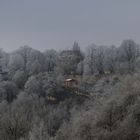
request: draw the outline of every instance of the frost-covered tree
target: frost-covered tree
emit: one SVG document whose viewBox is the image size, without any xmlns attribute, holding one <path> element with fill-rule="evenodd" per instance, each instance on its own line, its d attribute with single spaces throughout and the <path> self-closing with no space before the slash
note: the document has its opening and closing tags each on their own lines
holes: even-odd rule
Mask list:
<svg viewBox="0 0 140 140">
<path fill-rule="evenodd" d="M 123 64 L 129 72 L 133 72 L 135 69 L 136 65 L 136 61 L 139 54 L 139 51 L 137 45 L 133 40 L 129 39 L 130 40 L 124 40 L 121 45 L 119 49 L 120 51 L 120 55 L 119 57 L 120 63 L 124 63 Z"/>
<path fill-rule="evenodd" d="M 95 65 L 97 70 L 99 74 L 104 74 L 105 73 L 104 66 L 104 62 L 105 54 L 104 54 L 106 46 L 105 48 L 105 46 L 101 46 L 96 49 L 95 60 Z"/>
<path fill-rule="evenodd" d="M 111 47 L 106 48 L 105 53 L 105 66 L 106 70 L 110 72 L 111 73 L 115 73 L 117 70 L 117 63 L 118 61 L 117 50 L 115 46 L 111 46 Z"/>
<path fill-rule="evenodd" d="M 24 70 L 26 70 L 26 66 L 28 61 L 29 61 L 30 54 L 32 50 L 32 48 L 28 46 L 24 46 L 20 47 L 17 51 L 16 49 L 15 53 L 21 55 L 23 59 L 24 63 Z"/>
<path fill-rule="evenodd" d="M 35 76 L 31 76 L 25 84 L 25 91 L 30 95 L 35 95 L 40 96 L 43 94 L 42 85 L 43 87 L 42 82 L 43 81 L 39 81 L 41 80 L 39 79 Z"/>
<path fill-rule="evenodd" d="M 43 70 L 42 65 L 38 62 L 40 61 L 36 60 L 31 64 L 30 69 L 29 75 L 30 74 L 31 75 L 35 75 L 41 72 L 43 72 Z"/>
<path fill-rule="evenodd" d="M 23 88 L 25 83 L 27 80 L 27 74 L 23 71 L 20 70 L 16 71 L 12 79 L 16 84 L 19 88 Z"/>
<path fill-rule="evenodd" d="M 98 73 L 100 74 L 104 74 L 104 64 L 105 50 L 105 46 L 97 46 L 93 44 L 92 45 L 88 47 L 87 54 L 84 62 L 85 62 L 86 67 L 84 68 L 89 68 L 90 72 L 90 74 Z"/>
<path fill-rule="evenodd" d="M 15 99 L 18 93 L 18 89 L 16 84 L 14 82 L 10 81 L 4 81 L 0 83 L 0 87 L 2 91 L 5 95 L 4 97 L 5 97 L 3 100 L 5 99 L 6 101 L 11 102 Z"/>
<path fill-rule="evenodd" d="M 7 70 L 8 69 L 9 57 L 9 53 L 4 52 L 3 49 L 0 49 L 0 64 L 2 67 L 2 69 Z"/>
<path fill-rule="evenodd" d="M 97 45 L 93 44 L 87 48 L 86 56 L 84 62 L 85 68 L 84 66 L 85 70 L 84 68 L 84 73 L 87 73 L 87 69 L 86 71 L 87 68 L 89 72 L 90 71 L 89 75 L 90 74 L 94 74 L 95 72 L 95 52 L 96 46 Z"/>
<path fill-rule="evenodd" d="M 83 75 L 84 71 L 84 62 L 82 60 L 77 66 L 77 74 L 82 75 Z"/>
<path fill-rule="evenodd" d="M 18 70 L 24 70 L 24 64 L 25 66 L 24 60 L 22 56 L 18 54 L 12 54 L 10 57 L 9 64 L 8 65 L 9 71 L 11 75 L 16 74 L 14 73 Z"/>
<path fill-rule="evenodd" d="M 20 96 L 20 97 L 16 98 L 18 99 L 16 100 L 10 104 L 6 103 L 2 103 L 0 104 L 0 108 L 4 108 L 2 109 L 0 109 L 0 136 L 2 139 L 9 140 L 19 140 L 21 138 L 27 138 L 30 128 L 33 117 L 33 108 L 34 104 L 32 99 L 29 97 L 24 97 L 24 98 Z"/>
<path fill-rule="evenodd" d="M 39 120 L 41 121 L 35 121 L 32 128 L 31 132 L 29 134 L 29 140 L 45 140 L 50 139 L 50 138 L 47 132 L 47 125 L 45 125 L 44 120 Z"/>
<path fill-rule="evenodd" d="M 18 56 L 22 57 L 22 62 L 23 60 L 24 65 L 22 69 L 29 75 L 33 75 L 31 74 L 42 72 L 44 69 L 44 63 L 45 63 L 43 54 L 39 51 L 37 50 L 35 50 L 27 46 L 22 46 L 24 47 L 21 47 L 14 52 L 14 55 L 20 55 Z"/>
<path fill-rule="evenodd" d="M 48 50 L 44 53 L 45 61 L 45 70 L 48 72 L 54 71 L 54 70 L 58 63 L 58 54 L 55 50 L 51 49 L 52 50 Z"/>
</svg>

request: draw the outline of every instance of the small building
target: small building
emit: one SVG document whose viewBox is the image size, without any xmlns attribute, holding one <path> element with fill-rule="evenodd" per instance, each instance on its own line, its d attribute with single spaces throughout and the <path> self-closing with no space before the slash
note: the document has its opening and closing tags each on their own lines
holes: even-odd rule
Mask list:
<svg viewBox="0 0 140 140">
<path fill-rule="evenodd" d="M 77 85 L 77 81 L 74 79 L 71 78 L 67 79 L 63 82 L 65 82 L 65 86 L 68 87 L 75 87 Z"/>
<path fill-rule="evenodd" d="M 53 102 L 58 100 L 54 97 L 52 96 L 47 96 L 48 101 L 52 101 Z"/>
<path fill-rule="evenodd" d="M 60 54 L 61 57 L 69 55 L 73 55 L 74 51 L 72 50 L 63 50 Z"/>
</svg>

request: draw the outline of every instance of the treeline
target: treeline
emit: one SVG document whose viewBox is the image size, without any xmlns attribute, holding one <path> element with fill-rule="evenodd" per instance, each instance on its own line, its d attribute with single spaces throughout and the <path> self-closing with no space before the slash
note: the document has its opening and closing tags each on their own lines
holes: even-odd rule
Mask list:
<svg viewBox="0 0 140 140">
<path fill-rule="evenodd" d="M 71 49 L 69 49 L 58 51 L 52 49 L 41 52 L 32 48 L 27 46 L 23 46 L 11 53 L 7 53 L 0 49 L 0 138 L 4 140 L 113 140 L 137 140 L 139 137 L 139 112 L 138 108 L 139 104 L 139 75 L 134 74 L 139 72 L 140 60 L 140 46 L 132 40 L 124 40 L 119 47 L 111 46 L 97 46 L 93 44 L 87 47 L 85 51 L 81 50 L 77 42 L 75 42 Z M 79 76 L 81 80 L 78 86 L 87 87 L 86 82 L 90 81 L 89 90 L 84 92 L 91 92 L 93 98 L 86 98 L 69 93 L 73 92 L 64 87 L 64 80 L 70 76 Z M 51 102 L 49 97 L 53 97 L 58 100 L 55 102 Z M 95 91 L 100 92 L 99 96 L 94 96 Z M 100 79 L 95 80 L 94 77 L 100 77 Z"/>
<path fill-rule="evenodd" d="M 47 91 L 50 87 L 53 95 L 57 95 L 53 93 L 54 92 L 60 91 L 56 88 L 59 87 L 61 91 L 61 85 L 64 81 L 64 79 L 70 75 L 74 76 L 79 74 L 81 77 L 85 77 L 88 75 L 103 75 L 108 73 L 113 74 L 120 74 L 138 72 L 140 64 L 140 46 L 132 40 L 124 40 L 120 47 L 111 46 L 109 47 L 105 46 L 101 46 L 91 45 L 86 48 L 85 52 L 81 51 L 81 50 L 77 42 L 75 42 L 72 48 L 68 50 L 56 51 L 52 49 L 50 50 L 46 50 L 45 52 L 41 52 L 33 49 L 27 46 L 23 46 L 11 53 L 7 53 L 1 50 L 0 53 L 0 58 L 1 72 L 7 72 L 9 73 L 1 77 L 0 89 L 2 90 L 0 100 L 6 99 L 9 103 L 15 98 L 19 91 L 24 90 L 28 91 L 30 94 L 35 93 L 39 95 L 44 97 L 51 93 Z M 8 91 L 10 87 L 10 96 L 6 89 L 8 85 Z M 83 87 L 82 83 L 81 84 Z"/>
<path fill-rule="evenodd" d="M 0 52 L 1 64 L 3 68 L 8 70 L 11 78 L 15 75 L 20 71 L 26 73 L 28 77 L 29 76 L 37 74 L 43 72 L 55 72 L 59 74 L 68 75 L 68 74 L 77 75 L 75 74 L 82 75 L 86 74 L 84 75 L 111 73 L 120 73 L 133 72 L 139 70 L 140 56 L 140 45 L 136 44 L 133 40 L 124 40 L 120 46 L 119 47 L 111 46 L 97 46 L 93 44 L 87 47 L 85 51 L 83 52 L 80 48 L 77 42 L 74 42 L 74 44 L 72 48 L 68 50 L 57 51 L 52 49 L 50 50 L 46 50 L 45 52 L 41 52 L 37 50 L 35 50 L 27 46 L 25 46 L 21 47 L 12 53 L 6 53 L 1 50 Z"/>
</svg>

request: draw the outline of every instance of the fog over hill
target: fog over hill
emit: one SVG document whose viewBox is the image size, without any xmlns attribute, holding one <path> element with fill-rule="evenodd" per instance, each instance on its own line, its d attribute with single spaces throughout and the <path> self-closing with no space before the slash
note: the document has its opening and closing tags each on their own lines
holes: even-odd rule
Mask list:
<svg viewBox="0 0 140 140">
<path fill-rule="evenodd" d="M 133 140 L 138 140 L 140 126 L 139 125 L 139 102 L 140 92 L 139 88 L 140 80 L 140 45 L 130 39 L 128 40 L 124 40 L 119 47 L 111 46 L 100 46 L 93 44 L 87 47 L 85 51 L 82 51 L 77 41 L 70 48 L 59 51 L 51 49 L 41 52 L 28 46 L 23 46 L 15 50 L 11 53 L 7 53 L 0 49 L 0 137 L 5 140 L 84 140 Z"/>
<path fill-rule="evenodd" d="M 139 28 L 140 24 L 140 20 L 139 16 L 140 10 L 140 1 L 136 0 L 68 0 L 0 0 L 0 140 L 140 140 L 140 37 L 140 32 Z"/>
</svg>

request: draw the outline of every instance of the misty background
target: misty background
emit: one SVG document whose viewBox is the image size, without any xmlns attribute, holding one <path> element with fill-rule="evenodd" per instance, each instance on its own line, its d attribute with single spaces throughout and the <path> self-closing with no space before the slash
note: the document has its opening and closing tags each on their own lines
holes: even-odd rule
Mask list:
<svg viewBox="0 0 140 140">
<path fill-rule="evenodd" d="M 140 33 L 139 27 L 140 23 L 139 12 L 140 14 L 140 1 L 136 0 L 43 0 L 0 0 L 0 139 L 5 140 L 140 140 L 140 41 L 139 37 Z"/>
<path fill-rule="evenodd" d="M 68 48 L 72 46 L 74 41 L 78 41 L 80 46 L 83 48 L 93 43 L 100 45 L 112 45 L 110 44 L 120 45 L 123 39 L 133 38 L 137 43 L 140 43 L 139 35 L 140 33 L 139 27 L 140 23 L 139 15 L 140 11 L 139 4 L 140 6 L 140 1 L 136 0 L 98 0 L 23 0 L 11 0 L 13 1 L 5 0 L 0 0 L 0 48 L 2 48 L 6 51 L 12 51 L 19 47 L 24 45 L 28 45 L 35 49 L 43 51 L 50 48 L 60 49 L 64 48 Z"/>
</svg>

